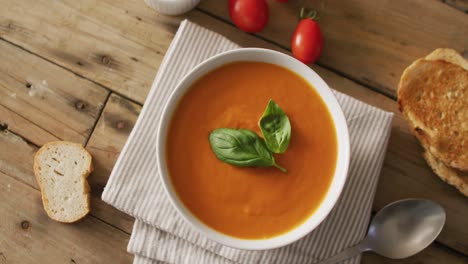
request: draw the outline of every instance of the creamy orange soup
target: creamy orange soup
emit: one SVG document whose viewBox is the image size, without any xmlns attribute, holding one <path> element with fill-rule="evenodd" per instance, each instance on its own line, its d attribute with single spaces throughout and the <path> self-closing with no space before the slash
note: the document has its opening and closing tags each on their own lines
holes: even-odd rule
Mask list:
<svg viewBox="0 0 468 264">
<path fill-rule="evenodd" d="M 289 231 L 302 223 L 318 208 L 325 196 L 331 183 L 335 168 L 337 156 L 336 132 L 330 114 L 321 98 L 307 82 L 289 70 L 272 64 L 253 62 L 238 62 L 225 65 L 210 72 L 195 82 L 181 100 L 172 118 L 167 139 L 167 163 L 172 184 L 181 200 L 194 215 L 207 225 L 225 234 L 239 238 L 256 239 L 273 237 Z M 287 114 L 291 123 L 291 139 L 289 147 L 284 154 L 275 155 L 275 160 L 289 171 L 284 173 L 273 167 L 238 167 L 224 163 L 217 159 L 210 146 L 208 138 L 210 132 L 217 128 L 244 128 L 252 130 L 261 135 L 257 124 L 271 97 Z"/>
</svg>

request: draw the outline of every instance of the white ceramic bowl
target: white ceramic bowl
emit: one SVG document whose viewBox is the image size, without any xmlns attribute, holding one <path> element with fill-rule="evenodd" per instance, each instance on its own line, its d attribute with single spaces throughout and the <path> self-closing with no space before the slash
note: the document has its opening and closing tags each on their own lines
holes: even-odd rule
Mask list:
<svg viewBox="0 0 468 264">
<path fill-rule="evenodd" d="M 309 67 L 290 56 L 271 50 L 255 48 L 244 48 L 226 52 L 213 57 L 203 62 L 186 75 L 173 92 L 165 106 L 158 130 L 157 147 L 157 159 L 161 181 L 170 201 L 181 216 L 197 230 L 207 237 L 222 244 L 232 247 L 250 250 L 262 250 L 275 248 L 287 245 L 301 238 L 316 228 L 325 218 L 333 208 L 339 197 L 346 180 L 350 156 L 350 145 L 347 124 L 341 108 L 328 85 Z M 210 71 L 225 64 L 237 61 L 257 61 L 275 64 L 291 70 L 303 78 L 313 86 L 320 95 L 330 112 L 336 129 L 337 137 L 338 154 L 336 168 L 331 185 L 321 205 L 310 217 L 299 226 L 281 235 L 271 238 L 254 240 L 237 238 L 223 234 L 206 225 L 193 215 L 182 203 L 172 186 L 166 163 L 166 139 L 168 131 L 168 126 L 179 101 L 193 82 Z"/>
</svg>

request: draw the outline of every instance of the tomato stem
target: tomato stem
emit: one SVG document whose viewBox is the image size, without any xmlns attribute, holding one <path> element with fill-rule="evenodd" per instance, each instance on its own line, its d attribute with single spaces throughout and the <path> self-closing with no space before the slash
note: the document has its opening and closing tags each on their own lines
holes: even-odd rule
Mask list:
<svg viewBox="0 0 468 264">
<path fill-rule="evenodd" d="M 300 11 L 300 19 L 307 19 L 305 18 L 311 19 L 317 21 L 318 21 L 319 17 L 318 11 L 314 10 L 316 9 L 302 7 Z"/>
</svg>

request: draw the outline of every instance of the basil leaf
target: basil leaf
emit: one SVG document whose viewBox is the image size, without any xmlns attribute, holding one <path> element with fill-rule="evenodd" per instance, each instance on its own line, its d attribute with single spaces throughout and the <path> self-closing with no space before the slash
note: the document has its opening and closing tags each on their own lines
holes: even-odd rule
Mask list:
<svg viewBox="0 0 468 264">
<path fill-rule="evenodd" d="M 291 128 L 290 124 L 289 119 L 285 113 L 274 101 L 270 99 L 268 105 L 259 121 L 259 125 L 267 146 L 273 153 L 284 153 L 289 145 L 291 134 Z"/>
<path fill-rule="evenodd" d="M 229 164 L 240 166 L 274 166 L 286 173 L 286 170 L 277 164 L 272 154 L 263 141 L 255 132 L 245 129 L 238 129 L 220 128 L 211 132 L 209 136 L 209 141 L 212 149 L 218 159 Z"/>
</svg>

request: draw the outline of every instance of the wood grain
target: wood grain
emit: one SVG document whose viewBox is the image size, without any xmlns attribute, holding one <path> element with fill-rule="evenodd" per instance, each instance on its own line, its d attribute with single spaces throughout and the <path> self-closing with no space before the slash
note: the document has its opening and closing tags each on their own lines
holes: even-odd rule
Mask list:
<svg viewBox="0 0 468 264">
<path fill-rule="evenodd" d="M 441 1 L 448 5 L 457 9 L 458 9 L 463 12 L 468 13 L 468 1 L 466 0 L 443 0 Z"/>
<path fill-rule="evenodd" d="M 1 213 L 0 220 L 0 244 L 2 263 L 122 263 L 131 263 L 132 256 L 126 252 L 126 244 L 128 243 L 129 235 L 104 223 L 93 217 L 88 217 L 73 225 L 62 224 L 49 219 L 43 209 L 39 191 L 0 172 L 0 209 Z"/>
<path fill-rule="evenodd" d="M 369 252 L 362 255 L 362 259 L 361 264 L 372 264 L 376 263 L 387 264 L 443 264 L 441 263 L 460 264 L 467 263 L 468 259 L 465 256 L 457 254 L 452 251 L 446 249 L 439 245 L 433 244 L 421 252 L 414 256 L 409 258 L 395 260 L 383 257 L 374 253 Z"/>
<path fill-rule="evenodd" d="M 247 35 L 210 16 L 198 11 L 191 12 L 184 16 L 172 17 L 159 15 L 142 1 L 106 0 L 96 2 L 91 0 L 77 1 L 38 1 L 20 0 L 14 3 L 5 3 L 5 7 L 0 10 L 0 37 L 43 57 L 71 71 L 75 72 L 116 92 L 139 103 L 143 103 L 163 57 L 182 19 L 187 18 L 197 23 L 219 32 L 220 29 L 229 29 L 230 34 L 225 34 L 234 40 L 243 38 Z M 45 23 L 47 27 L 39 26 Z"/>
<path fill-rule="evenodd" d="M 39 188 L 34 178 L 33 169 L 33 159 L 34 155 L 38 148 L 28 143 L 20 137 L 7 130 L 0 131 L 0 144 L 2 151 L 0 151 L 0 172 L 15 178 L 39 190 Z"/>
<path fill-rule="evenodd" d="M 60 139 L 84 143 L 89 136 L 105 100 L 109 92 L 103 88 L 98 86 L 44 60 L 6 42 L 0 40 L 0 88 L 0 123 L 9 126 L 12 131 L 21 132 L 33 142 L 39 145 L 51 140 Z"/>
<path fill-rule="evenodd" d="M 0 36 L 118 92 L 142 104 L 150 86 L 149 80 L 155 73 L 170 42 L 179 22 L 183 17 L 167 17 L 156 14 L 141 1 L 108 0 L 96 2 L 92 1 L 36 1 L 33 8 L 28 0 L 20 0 L 0 11 Z M 307 1 L 301 0 L 282 4 L 272 1 L 270 10 L 272 17 L 280 17 L 284 19 L 271 19 L 269 24 L 261 36 L 288 48 L 299 8 L 304 5 L 324 9 L 321 22 L 326 42 L 321 64 L 363 83 L 373 86 L 388 94 L 395 96 L 395 90 L 400 74 L 410 62 L 437 47 L 450 47 L 463 51 L 467 50 L 468 37 L 468 20 L 465 14 L 440 2 L 434 1 L 427 2 L 417 1 L 408 2 L 394 1 L 365 1 L 357 3 L 350 1 L 343 3 L 339 1 Z M 212 1 L 202 1 L 201 10 L 214 14 L 228 21 L 226 3 Z M 219 24 L 220 21 L 195 11 L 185 16 L 203 25 Z M 38 26 L 45 21 L 49 24 L 47 28 Z M 60 32 L 63 27 L 67 27 L 67 35 Z M 61 10 L 52 15 L 47 10 Z M 379 19 L 392 16 L 392 19 Z M 321 8 L 322 2 L 327 4 Z"/>
<path fill-rule="evenodd" d="M 42 145 L 48 142 L 53 141 L 59 140 L 59 138 L 42 128 L 37 125 L 32 123 L 28 120 L 20 115 L 0 104 L 0 121 L 1 129 L 7 129 L 14 132 L 26 134 L 29 140 L 35 144 Z"/>
<path fill-rule="evenodd" d="M 172 38 L 172 32 L 168 32 L 166 27 L 157 26 L 151 21 L 143 21 L 128 10 L 126 6 L 136 5 L 148 14 L 155 14 L 141 1 L 94 1 L 90 0 L 76 1 L 38 1 L 20 0 L 18 1 L 5 1 L 0 11 L 0 36 L 5 39 L 25 48 L 77 73 L 95 81 L 139 102 L 143 102 L 151 83 L 153 77 Z"/>
<path fill-rule="evenodd" d="M 385 94 L 396 96 L 396 89 L 399 78 L 405 67 L 417 58 L 422 57 L 436 48 L 449 47 L 462 52 L 468 52 L 468 16 L 461 12 L 439 1 L 415 0 L 407 1 L 403 0 L 395 1 L 378 0 L 374 1 L 358 1 L 322 0 L 318 1 L 302 0 L 280 3 L 270 0 L 270 18 L 267 27 L 258 35 L 289 49 L 292 35 L 297 24 L 300 7 L 308 7 L 317 9 L 320 13 L 320 24 L 324 37 L 324 48 L 319 64 L 365 84 L 376 88 Z M 227 1 L 207 0 L 200 4 L 199 9 L 230 22 L 227 5 Z"/>
<path fill-rule="evenodd" d="M 91 177 L 88 178 L 92 189 L 93 196 L 100 197 L 114 165 L 132 129 L 141 110 L 141 106 L 133 103 L 117 95 L 112 94 L 109 99 L 98 122 L 94 132 L 91 137 L 87 145 L 87 149 L 92 155 L 95 169 Z M 130 233 L 133 225 L 133 218 L 126 215 L 123 217 L 115 217 L 114 214 L 103 213 L 98 216 L 105 221 Z"/>
</svg>

